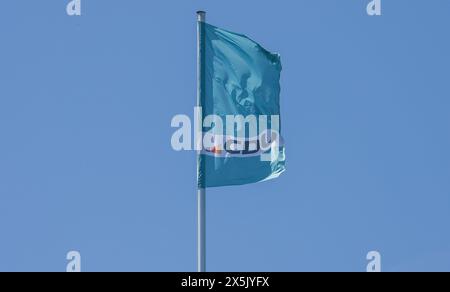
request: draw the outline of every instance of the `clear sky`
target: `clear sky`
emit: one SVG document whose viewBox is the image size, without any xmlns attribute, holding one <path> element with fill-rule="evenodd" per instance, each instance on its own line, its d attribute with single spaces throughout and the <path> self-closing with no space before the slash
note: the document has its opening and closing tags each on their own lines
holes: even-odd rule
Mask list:
<svg viewBox="0 0 450 292">
<path fill-rule="evenodd" d="M 169 122 L 175 114 L 193 114 L 196 97 L 196 10 L 206 10 L 208 23 L 249 36 L 271 51 L 281 53 L 283 63 L 281 100 L 283 131 L 286 144 L 287 170 L 279 179 L 259 184 L 213 189 L 207 191 L 207 269 L 211 271 L 366 271 L 366 253 L 372 250 L 381 252 L 383 271 L 450 270 L 450 74 L 450 1 L 382 0 L 382 17 L 368 17 L 365 8 L 369 0 L 303 0 L 299 1 L 229 0 L 225 1 L 139 0 L 132 1 L 82 0 L 82 17 L 68 17 L 64 8 L 69 0 L 36 1 L 9 0 L 1 2 L 0 33 L 0 271 L 65 271 L 67 251 L 81 251 L 83 271 L 196 271 L 196 169 L 194 152 L 173 152 L 169 141 L 173 132 Z"/>
</svg>

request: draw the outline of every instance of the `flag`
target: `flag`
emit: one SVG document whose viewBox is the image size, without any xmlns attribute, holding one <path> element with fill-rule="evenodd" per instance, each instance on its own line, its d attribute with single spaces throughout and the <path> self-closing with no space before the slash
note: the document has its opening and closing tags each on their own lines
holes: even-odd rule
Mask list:
<svg viewBox="0 0 450 292">
<path fill-rule="evenodd" d="M 200 104 L 202 111 L 203 122 L 200 127 L 206 140 L 210 141 L 209 146 L 204 145 L 198 157 L 198 187 L 202 188 L 249 184 L 276 178 L 285 170 L 285 152 L 284 143 L 280 133 L 276 140 L 270 130 L 281 133 L 280 110 L 279 100 L 280 96 L 280 75 L 282 67 L 279 55 L 270 52 L 244 35 L 227 31 L 203 22 L 200 27 L 202 38 L 200 42 L 201 73 Z M 239 121 L 238 117 L 249 123 L 256 121 L 257 125 L 256 132 L 252 131 L 249 124 L 233 124 L 232 133 L 228 132 L 232 117 Z M 244 133 L 245 137 L 238 136 L 237 132 Z M 212 117 L 207 121 L 206 116 Z"/>
</svg>

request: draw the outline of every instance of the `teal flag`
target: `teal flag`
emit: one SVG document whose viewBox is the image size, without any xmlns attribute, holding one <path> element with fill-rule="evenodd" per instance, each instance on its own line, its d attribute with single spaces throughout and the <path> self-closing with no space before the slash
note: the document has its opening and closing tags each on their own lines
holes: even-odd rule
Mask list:
<svg viewBox="0 0 450 292">
<path fill-rule="evenodd" d="M 278 147 L 264 150 L 260 142 L 254 140 L 262 135 L 265 125 L 269 129 L 276 130 L 281 134 L 280 109 L 279 101 L 280 95 L 280 75 L 282 67 L 279 55 L 269 52 L 246 36 L 226 31 L 203 22 L 200 27 L 203 36 L 200 41 L 201 67 L 201 83 L 200 104 L 204 121 L 206 116 L 215 115 L 214 122 L 208 127 L 203 124 L 203 133 L 212 132 L 211 128 L 215 126 L 212 140 L 221 140 L 215 147 L 205 147 L 201 152 L 198 158 L 198 184 L 200 188 L 248 184 L 276 178 L 285 170 L 285 152 L 283 140 L 280 135 L 278 142 Z M 227 135 L 228 116 L 239 116 L 244 117 L 246 121 L 257 121 L 258 125 L 256 134 L 250 130 L 248 125 L 244 127 L 245 136 L 243 140 L 236 134 L 239 130 L 239 124 L 232 130 L 235 135 Z M 273 136 L 266 134 L 265 145 L 273 146 Z M 240 140 L 241 149 L 232 146 L 233 142 L 237 145 Z M 263 159 L 263 155 L 271 157 L 269 160 Z M 220 126 L 223 135 L 217 134 Z M 221 117 L 222 125 L 216 121 Z"/>
</svg>

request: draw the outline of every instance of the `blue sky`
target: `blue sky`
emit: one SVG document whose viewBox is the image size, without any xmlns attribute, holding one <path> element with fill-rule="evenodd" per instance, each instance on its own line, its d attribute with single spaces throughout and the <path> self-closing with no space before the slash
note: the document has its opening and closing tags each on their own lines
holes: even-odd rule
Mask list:
<svg viewBox="0 0 450 292">
<path fill-rule="evenodd" d="M 236 1 L 143 1 L 82 0 L 82 17 L 69 17 L 64 10 L 68 0 L 36 1 L 3 1 L 0 24 L 0 271 L 65 271 L 68 250 L 81 251 L 83 271 L 196 271 L 196 179 L 195 154 L 191 152 L 174 152 L 170 145 L 172 117 L 177 114 L 193 114 L 196 97 L 196 10 L 206 9 L 208 22 L 226 29 L 246 34 L 269 50 L 280 53 L 283 61 L 281 107 L 287 158 L 287 172 L 276 180 L 247 186 L 212 189 L 207 192 L 207 266 L 209 271 L 365 271 L 367 251 L 380 251 L 383 271 L 417 271 L 450 270 L 450 87 L 450 42 L 448 37 L 450 2 L 445 0 L 423 1 L 383 0 L 382 17 L 369 17 L 364 10 L 369 0 Z"/>
</svg>

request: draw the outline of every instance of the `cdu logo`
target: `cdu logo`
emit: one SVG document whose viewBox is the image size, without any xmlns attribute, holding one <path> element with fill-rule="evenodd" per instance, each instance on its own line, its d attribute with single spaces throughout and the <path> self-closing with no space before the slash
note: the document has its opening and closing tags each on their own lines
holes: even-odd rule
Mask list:
<svg viewBox="0 0 450 292">
<path fill-rule="evenodd" d="M 367 14 L 370 16 L 381 16 L 381 0 L 372 0 L 367 6 Z"/>
</svg>

